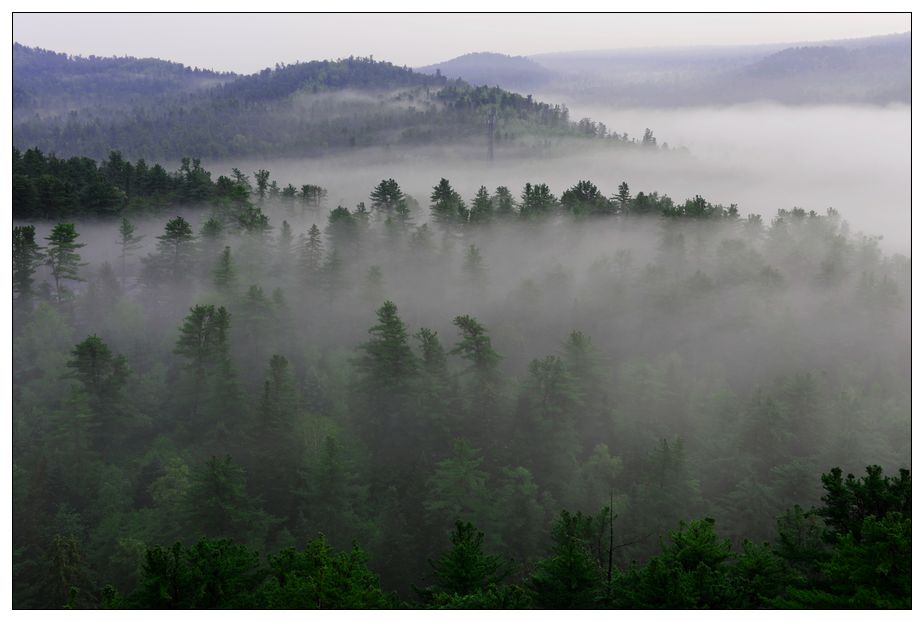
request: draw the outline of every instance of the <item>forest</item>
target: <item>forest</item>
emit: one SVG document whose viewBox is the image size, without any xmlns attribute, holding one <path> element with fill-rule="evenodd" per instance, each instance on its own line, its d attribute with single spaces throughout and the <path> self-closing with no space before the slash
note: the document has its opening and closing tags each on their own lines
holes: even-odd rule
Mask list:
<svg viewBox="0 0 924 622">
<path fill-rule="evenodd" d="M 14 48 L 14 142 L 65 155 L 105 158 L 115 146 L 130 158 L 166 159 L 243 156 L 320 156 L 360 148 L 458 144 L 466 141 L 483 142 L 491 114 L 495 120 L 494 134 L 498 147 L 513 152 L 569 138 L 598 139 L 607 146 L 628 147 L 640 145 L 642 138 L 635 139 L 588 119 L 570 120 L 567 106 L 550 104 L 496 86 L 472 85 L 461 80 L 425 74 L 369 57 L 281 64 L 250 75 L 219 74 L 154 59 L 73 57 L 17 44 Z"/>
<path fill-rule="evenodd" d="M 555 189 L 535 178 L 463 196 L 448 178 L 432 179 L 429 195 L 410 196 L 396 179 L 356 179 L 367 198 L 353 206 L 331 204 L 322 178 L 281 185 L 267 168 L 212 177 L 197 158 L 183 157 L 178 171 L 112 152 L 101 162 L 80 155 L 64 159 L 33 148 L 13 152 L 13 607 L 18 608 L 907 608 L 911 607 L 910 258 L 882 251 L 879 238 L 853 230 L 836 210 L 781 209 L 768 220 L 696 195 L 678 200 L 614 177 Z M 439 92 L 447 109 L 476 110 L 502 92 L 450 84 Z M 522 98 L 511 101 L 511 111 L 561 124 L 564 114 Z M 356 60 L 302 71 L 372 71 L 378 63 Z M 282 83 L 290 67 L 249 78 Z M 215 90 L 249 98 L 244 81 Z"/>
</svg>

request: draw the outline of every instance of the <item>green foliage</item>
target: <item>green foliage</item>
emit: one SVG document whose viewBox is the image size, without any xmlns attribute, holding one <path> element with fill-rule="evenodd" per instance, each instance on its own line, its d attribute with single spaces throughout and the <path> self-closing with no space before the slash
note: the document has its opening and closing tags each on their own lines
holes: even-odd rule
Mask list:
<svg viewBox="0 0 924 622">
<path fill-rule="evenodd" d="M 481 468 L 483 460 L 478 450 L 472 447 L 463 440 L 455 440 L 451 456 L 438 463 L 433 474 L 428 481 L 428 493 L 424 506 L 431 519 L 438 524 L 445 524 L 450 521 L 458 520 L 473 521 L 485 516 L 489 501 L 487 485 L 487 475 Z"/>
<path fill-rule="evenodd" d="M 44 258 L 35 239 L 35 227 L 31 225 L 26 226 L 14 226 L 13 231 L 12 259 L 13 265 L 13 290 L 19 301 L 27 301 L 32 295 L 33 274 Z"/>
<path fill-rule="evenodd" d="M 562 193 L 561 204 L 564 209 L 576 216 L 585 216 L 590 215 L 601 216 L 610 215 L 616 212 L 616 206 L 607 199 L 591 181 L 582 180 Z"/>
<path fill-rule="evenodd" d="M 714 531 L 714 521 L 706 519 L 681 525 L 679 529 L 671 534 L 669 542 L 662 544 L 662 552 L 642 568 L 633 570 L 617 580 L 617 593 L 629 602 L 624 605 L 635 608 L 648 608 L 652 607 L 673 609 L 728 608 L 733 595 L 729 578 L 729 561 L 732 557 L 730 543 L 717 537 Z"/>
<path fill-rule="evenodd" d="M 70 223 L 58 223 L 52 230 L 49 236 L 45 238 L 48 243 L 45 253 L 45 263 L 49 266 L 55 285 L 55 299 L 60 303 L 72 295 L 64 286 L 64 281 L 80 281 L 84 280 L 79 276 L 79 268 L 85 264 L 81 264 L 81 256 L 77 251 L 86 245 L 75 242 L 79 236 L 74 225 Z"/>
<path fill-rule="evenodd" d="M 494 589 L 504 580 L 509 572 L 508 565 L 498 557 L 484 553 L 482 549 L 484 538 L 484 534 L 476 529 L 471 523 L 457 520 L 451 538 L 452 548 L 436 561 L 432 562 L 434 585 L 421 592 L 429 599 L 438 602 L 445 599 L 482 595 Z"/>
<path fill-rule="evenodd" d="M 368 569 L 365 553 L 356 545 L 348 552 L 334 553 L 322 536 L 310 542 L 303 552 L 289 548 L 269 558 L 270 578 L 259 592 L 260 606 L 269 609 L 383 609 L 393 607 L 393 601 L 380 589 L 378 578 Z"/>
<path fill-rule="evenodd" d="M 580 513 L 572 514 L 563 510 L 552 531 L 554 546 L 551 551 L 551 556 L 538 562 L 536 569 L 528 580 L 534 602 L 539 608 L 556 609 L 579 609 L 596 608 L 601 597 L 602 579 L 605 575 L 592 552 L 593 518 Z"/>
<path fill-rule="evenodd" d="M 468 209 L 461 195 L 454 190 L 447 179 L 442 178 L 438 184 L 434 187 L 430 197 L 431 203 L 431 214 L 434 221 L 446 227 L 468 222 Z"/>
<path fill-rule="evenodd" d="M 178 543 L 169 548 L 154 547 L 146 552 L 141 585 L 137 591 L 129 596 L 125 602 L 130 608 L 147 609 L 231 609 L 250 608 L 256 605 L 252 593 L 260 585 L 264 572 L 260 567 L 258 554 L 228 540 L 200 540 L 194 547 L 186 548 Z"/>
</svg>

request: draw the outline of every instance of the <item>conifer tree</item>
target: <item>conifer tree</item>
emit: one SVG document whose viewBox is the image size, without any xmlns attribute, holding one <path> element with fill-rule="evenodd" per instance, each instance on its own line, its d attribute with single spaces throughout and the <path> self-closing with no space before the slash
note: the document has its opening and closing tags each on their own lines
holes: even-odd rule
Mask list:
<svg viewBox="0 0 924 622">
<path fill-rule="evenodd" d="M 463 373 L 467 378 L 465 391 L 469 421 L 466 435 L 483 447 L 493 444 L 497 424 L 496 420 L 501 388 L 501 382 L 498 366 L 501 357 L 492 347 L 491 340 L 483 326 L 475 318 L 466 315 L 456 317 L 453 322 L 458 327 L 461 339 L 449 353 L 459 356 L 470 363 Z"/>
<path fill-rule="evenodd" d="M 118 243 L 120 247 L 121 272 L 122 280 L 122 287 L 126 288 L 127 275 L 126 264 L 127 258 L 133 254 L 141 245 L 142 236 L 135 236 L 135 227 L 127 218 L 123 216 L 120 222 Z"/>
<path fill-rule="evenodd" d="M 489 223 L 493 218 L 494 204 L 485 186 L 481 185 L 472 203 L 470 214 L 470 221 L 473 223 Z"/>
<path fill-rule="evenodd" d="M 387 215 L 392 215 L 404 201 L 404 194 L 397 183 L 394 179 L 383 179 L 373 190 L 370 196 L 371 204 L 372 208 L 383 212 Z"/>
<path fill-rule="evenodd" d="M 188 275 L 192 262 L 193 243 L 195 239 L 191 226 L 183 217 L 179 216 L 166 223 L 164 234 L 157 236 L 158 241 L 157 245 L 158 255 L 153 260 L 155 266 L 166 274 L 162 274 L 173 281 L 183 279 Z"/>
<path fill-rule="evenodd" d="M 434 221 L 446 226 L 467 222 L 468 218 L 468 210 L 462 197 L 451 186 L 447 179 L 443 178 L 434 188 L 431 194 L 431 211 Z"/>
<path fill-rule="evenodd" d="M 414 399 L 417 377 L 417 361 L 410 347 L 406 327 L 398 314 L 396 304 L 387 300 L 376 312 L 378 321 L 369 331 L 370 339 L 360 346 L 361 356 L 356 360 L 357 378 L 356 394 L 358 401 L 358 423 L 380 469 L 384 469 L 387 465 L 406 466 L 408 461 L 413 461 L 413 452 L 401 450 L 400 445 L 417 442 L 419 422 L 415 420 Z"/>
<path fill-rule="evenodd" d="M 309 284 L 315 282 L 317 276 L 323 267 L 324 255 L 323 242 L 321 232 L 315 223 L 311 225 L 307 237 L 303 238 L 301 245 L 299 260 L 299 267 L 303 281 Z"/>
<path fill-rule="evenodd" d="M 70 294 L 64 285 L 64 281 L 82 281 L 79 275 L 79 269 L 82 265 L 80 255 L 77 251 L 86 245 L 75 242 L 79 236 L 73 224 L 69 223 L 58 223 L 53 229 L 49 237 L 45 238 L 48 242 L 45 254 L 45 262 L 50 268 L 55 284 L 55 296 L 58 303 L 63 302 Z"/>
<path fill-rule="evenodd" d="M 227 295 L 233 292 L 236 282 L 236 272 L 234 268 L 230 246 L 225 246 L 220 257 L 217 265 L 213 272 L 213 281 L 217 290 Z"/>
<path fill-rule="evenodd" d="M 15 226 L 13 230 L 13 251 L 12 255 L 13 265 L 13 290 L 19 301 L 24 302 L 28 301 L 32 295 L 33 275 L 37 266 L 41 264 L 43 257 L 40 248 L 35 240 L 35 229 L 33 225 Z"/>
<path fill-rule="evenodd" d="M 220 416 L 233 421 L 236 408 L 237 393 L 235 377 L 229 354 L 229 343 L 230 315 L 225 308 L 212 305 L 197 305 L 191 309 L 181 328 L 174 352 L 186 360 L 184 386 L 185 400 L 189 408 L 188 425 L 192 430 L 201 430 L 217 425 Z"/>
<path fill-rule="evenodd" d="M 434 584 L 423 593 L 432 600 L 474 595 L 485 592 L 501 583 L 510 572 L 509 564 L 497 556 L 486 554 L 483 550 L 484 534 L 476 529 L 471 523 L 457 520 L 451 536 L 452 548 L 432 564 Z"/>
<path fill-rule="evenodd" d="M 496 218 L 501 219 L 508 220 L 516 216 L 516 209 L 512 193 L 506 186 L 498 186 L 492 198 L 493 210 Z"/>
</svg>

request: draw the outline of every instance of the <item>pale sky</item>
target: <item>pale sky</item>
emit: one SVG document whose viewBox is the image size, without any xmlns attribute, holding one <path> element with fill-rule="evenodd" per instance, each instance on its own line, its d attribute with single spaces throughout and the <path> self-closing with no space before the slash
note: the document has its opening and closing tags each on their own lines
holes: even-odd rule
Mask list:
<svg viewBox="0 0 924 622">
<path fill-rule="evenodd" d="M 15 42 L 80 55 L 155 57 L 210 69 L 251 73 L 278 63 L 368 55 L 400 65 L 419 66 L 446 60 L 469 52 L 488 51 L 517 55 L 580 50 L 675 46 L 801 42 L 861 37 L 910 31 L 911 19 L 909 14 L 576 14 L 255 14 L 14 14 L 13 27 Z"/>
</svg>

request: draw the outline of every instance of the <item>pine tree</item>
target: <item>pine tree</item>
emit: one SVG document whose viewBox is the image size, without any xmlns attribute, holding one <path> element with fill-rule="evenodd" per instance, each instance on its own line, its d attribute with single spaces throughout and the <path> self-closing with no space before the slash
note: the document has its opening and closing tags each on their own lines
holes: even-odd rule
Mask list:
<svg viewBox="0 0 924 622">
<path fill-rule="evenodd" d="M 631 196 L 628 184 L 624 181 L 619 185 L 617 194 L 613 195 L 612 199 L 617 205 L 617 213 L 624 215 L 629 213 L 630 207 Z"/>
<path fill-rule="evenodd" d="M 83 281 L 78 271 L 82 265 L 80 256 L 76 251 L 86 245 L 75 242 L 79 236 L 73 224 L 67 223 L 58 223 L 53 229 L 49 237 L 45 238 L 48 242 L 45 257 L 45 263 L 50 267 L 55 284 L 55 297 L 59 303 L 64 301 L 69 294 L 63 283 L 65 281 Z"/>
<path fill-rule="evenodd" d="M 401 449 L 402 444 L 412 446 L 418 441 L 418 427 L 413 406 L 417 377 L 417 361 L 410 347 L 406 328 L 398 314 L 396 304 L 387 300 L 376 312 L 378 321 L 369 331 L 371 338 L 360 346 L 361 355 L 356 361 L 357 377 L 356 396 L 358 401 L 357 422 L 361 427 L 365 441 L 372 451 L 376 468 L 381 471 L 391 466 L 405 465 L 414 460 L 413 452 Z"/>
<path fill-rule="evenodd" d="M 158 255 L 154 260 L 158 267 L 165 272 L 168 277 L 173 280 L 183 280 L 188 274 L 191 266 L 193 245 L 195 238 L 190 224 L 179 216 L 167 222 L 163 235 L 157 236 Z"/>
<path fill-rule="evenodd" d="M 460 194 L 453 189 L 447 179 L 442 178 L 431 194 L 431 211 L 434 221 L 446 226 L 467 222 L 468 218 L 468 210 Z"/>
<path fill-rule="evenodd" d="M 253 481 L 264 502 L 264 506 L 274 515 L 290 519 L 294 517 L 295 501 L 291 493 L 293 488 L 292 474 L 301 468 L 301 444 L 295 431 L 295 423 L 298 418 L 299 400 L 287 358 L 274 354 L 270 360 L 268 372 L 257 411 L 258 419 L 255 423 L 252 450 L 254 456 Z"/>
<path fill-rule="evenodd" d="M 316 224 L 312 224 L 307 236 L 302 240 L 299 261 L 299 267 L 303 280 L 309 284 L 313 283 L 322 268 L 324 256 L 323 242 L 321 232 Z"/>
<path fill-rule="evenodd" d="M 430 422 L 428 435 L 429 441 L 428 445 L 434 447 L 442 446 L 449 439 L 462 433 L 462 422 L 458 419 L 461 414 L 458 402 L 458 390 L 448 366 L 447 353 L 440 342 L 436 332 L 427 328 L 422 328 L 412 336 L 418 342 L 420 378 L 420 401 L 422 412 Z"/>
<path fill-rule="evenodd" d="M 277 243 L 277 247 L 280 258 L 280 265 L 282 270 L 285 271 L 288 267 L 293 236 L 291 227 L 288 222 L 284 220 L 281 227 L 279 237 Z"/>
<path fill-rule="evenodd" d="M 397 183 L 394 179 L 383 179 L 373 190 L 370 196 L 371 204 L 372 208 L 383 212 L 387 215 L 392 215 L 402 203 L 404 200 L 404 194 Z"/>
<path fill-rule="evenodd" d="M 89 398 L 89 404 L 95 416 L 94 424 L 97 448 L 107 451 L 117 448 L 117 440 L 125 428 L 124 421 L 125 417 L 122 392 L 129 375 L 126 359 L 120 355 L 113 355 L 109 348 L 102 339 L 95 335 L 91 335 L 74 347 L 67 365 L 71 372 L 70 377 L 80 381 Z"/>
<path fill-rule="evenodd" d="M 254 172 L 254 178 L 256 182 L 258 195 L 261 201 L 264 199 L 267 191 L 267 187 L 269 182 L 270 172 L 264 169 Z"/>
<path fill-rule="evenodd" d="M 493 210 L 496 218 L 500 219 L 509 220 L 516 216 L 516 209 L 513 197 L 511 192 L 506 186 L 498 186 L 492 198 Z"/>
<path fill-rule="evenodd" d="M 35 240 L 35 228 L 31 225 L 25 226 L 15 226 L 13 230 L 13 291 L 17 296 L 18 301 L 25 303 L 32 297 L 33 274 L 44 258 L 38 245 Z"/>
<path fill-rule="evenodd" d="M 446 459 L 438 463 L 427 483 L 427 494 L 424 506 L 433 523 L 439 525 L 458 520 L 473 521 L 484 520 L 487 516 L 490 500 L 487 484 L 487 474 L 481 467 L 483 460 L 479 451 L 460 438 L 453 442 L 452 455 Z"/>
<path fill-rule="evenodd" d="M 479 288 L 483 287 L 485 283 L 486 271 L 483 259 L 477 246 L 470 244 L 466 252 L 464 266 L 464 270 L 468 283 L 475 288 Z"/>
<path fill-rule="evenodd" d="M 120 254 L 122 278 L 122 287 L 126 288 L 127 274 L 126 265 L 127 259 L 135 250 L 140 249 L 142 236 L 135 236 L 135 227 L 127 218 L 123 216 L 120 223 L 119 230 L 119 238 L 118 243 L 120 247 Z"/>
<path fill-rule="evenodd" d="M 230 246 L 225 246 L 218 263 L 213 272 L 213 281 L 217 290 L 227 295 L 233 293 L 236 282 L 236 273 L 233 264 Z"/>
<path fill-rule="evenodd" d="M 601 597 L 604 574 L 591 550 L 592 517 L 563 511 L 553 530 L 554 546 L 551 557 L 541 560 L 528 580 L 536 605 L 542 608 L 557 609 L 588 609 L 596 607 Z"/>
<path fill-rule="evenodd" d="M 423 592 L 428 599 L 438 601 L 450 597 L 469 596 L 485 592 L 501 583 L 510 572 L 509 565 L 497 556 L 487 554 L 483 552 L 484 533 L 477 530 L 471 523 L 457 520 L 451 536 L 452 548 L 431 564 L 433 571 L 434 585 Z"/>
<path fill-rule="evenodd" d="M 261 544 L 269 523 L 269 517 L 257 508 L 253 500 L 246 492 L 246 476 L 243 468 L 234 463 L 229 455 L 222 458 L 213 456 L 193 472 L 192 484 L 187 495 L 187 516 L 190 526 L 187 533 L 216 538 L 230 538 L 242 543 L 252 545 Z"/>
<path fill-rule="evenodd" d="M 236 408 L 237 392 L 233 369 L 230 361 L 228 336 L 230 327 L 230 315 L 225 308 L 212 305 L 198 305 L 192 308 L 180 329 L 180 334 L 174 352 L 186 359 L 186 372 L 183 401 L 189 402 L 189 425 L 192 430 L 210 429 L 219 423 L 219 416 L 233 421 Z"/>
<path fill-rule="evenodd" d="M 449 353 L 459 356 L 469 362 L 468 368 L 463 372 L 468 378 L 465 394 L 469 416 L 469 429 L 465 434 L 483 447 L 489 446 L 495 442 L 497 408 L 500 399 L 501 381 L 498 369 L 500 357 L 492 347 L 491 340 L 486 331 L 476 319 L 467 315 L 455 317 L 453 323 L 459 328 L 461 339 Z"/>
<path fill-rule="evenodd" d="M 481 186 L 478 191 L 472 203 L 470 214 L 470 219 L 472 223 L 490 223 L 493 218 L 494 204 L 485 186 Z"/>
</svg>

